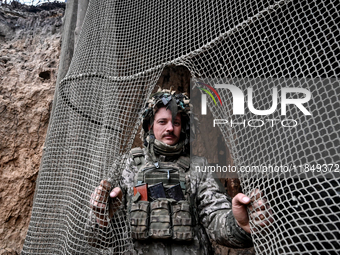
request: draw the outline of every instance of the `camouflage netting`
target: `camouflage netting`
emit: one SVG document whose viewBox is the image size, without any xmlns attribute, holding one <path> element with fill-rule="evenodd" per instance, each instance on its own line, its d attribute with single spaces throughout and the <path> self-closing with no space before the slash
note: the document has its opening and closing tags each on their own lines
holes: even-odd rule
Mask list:
<svg viewBox="0 0 340 255">
<path fill-rule="evenodd" d="M 249 165 L 278 165 L 291 164 L 300 165 L 333 164 L 333 171 L 304 174 L 297 171 L 276 174 L 239 173 L 243 190 L 248 196 L 254 188 L 260 188 L 268 202 L 274 222 L 262 231 L 253 231 L 253 237 L 256 252 L 260 254 L 337 254 L 340 250 L 339 242 L 340 216 L 339 210 L 340 194 L 339 176 L 334 171 L 339 163 L 339 101 L 340 87 L 336 78 L 339 74 L 339 1 L 206 1 L 202 2 L 192 1 L 177 2 L 165 1 L 124 1 L 92 0 L 89 5 L 83 27 L 71 65 L 66 76 L 57 86 L 57 94 L 42 161 L 30 224 L 22 254 L 114 254 L 124 254 L 131 242 L 124 210 L 118 212 L 116 227 L 97 231 L 108 231 L 117 237 L 114 244 L 105 239 L 96 249 L 89 245 L 86 232 L 90 209 L 89 204 L 90 195 L 102 179 L 111 178 L 116 186 L 124 164 L 121 156 L 130 150 L 140 122 L 142 110 L 164 67 L 171 64 L 187 66 L 194 80 L 209 78 L 271 77 L 275 78 L 302 77 L 312 79 L 307 88 L 312 92 L 312 98 L 308 105 L 312 115 L 311 119 L 301 115 L 297 109 L 290 108 L 286 113 L 303 124 L 291 129 L 280 127 L 274 129 L 269 126 L 258 129 L 222 126 L 221 130 L 229 146 L 236 166 Z M 215 118 L 226 119 L 232 116 L 232 108 L 220 108 L 209 102 L 210 109 Z M 255 84 L 257 95 L 271 95 L 271 86 Z M 222 102 L 232 102 L 231 93 L 221 93 Z M 299 78 L 292 86 L 304 86 Z M 244 92 L 249 85 L 243 82 L 241 88 Z M 269 109 L 271 105 L 264 105 L 262 109 Z M 247 113 L 243 118 L 253 116 Z"/>
<path fill-rule="evenodd" d="M 68 1 L 62 0 L 3 0 L 1 1 L 0 2 L 2 4 L 14 4 L 14 5 L 18 3 L 28 5 L 34 6 L 41 5 L 48 3 L 66 2 Z"/>
</svg>

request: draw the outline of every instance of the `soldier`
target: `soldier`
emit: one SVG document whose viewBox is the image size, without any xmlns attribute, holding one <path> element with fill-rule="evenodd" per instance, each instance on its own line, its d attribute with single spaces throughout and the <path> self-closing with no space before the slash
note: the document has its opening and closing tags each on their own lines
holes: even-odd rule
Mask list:
<svg viewBox="0 0 340 255">
<path fill-rule="evenodd" d="M 123 200 L 128 213 L 127 218 L 130 222 L 134 248 L 137 254 L 205 254 L 212 254 L 210 240 L 231 247 L 243 248 L 253 246 L 250 231 L 249 219 L 246 207 L 251 201 L 250 197 L 240 193 L 234 197 L 231 203 L 220 190 L 218 185 L 210 172 L 198 172 L 196 166 L 204 167 L 207 163 L 206 158 L 196 157 L 189 158 L 190 114 L 189 98 L 185 95 L 172 93 L 166 89 L 154 94 L 147 103 L 143 114 L 144 148 L 136 148 L 132 149 L 122 176 L 120 187 L 115 187 L 110 191 L 110 184 L 103 180 L 93 193 L 90 202 L 95 220 L 100 228 L 106 228 L 110 223 L 116 209 L 110 208 L 108 215 L 104 213 L 108 197 L 117 201 Z M 256 226 L 263 227 L 270 224 L 271 220 L 264 200 L 258 199 L 250 208 L 250 211 L 253 205 L 257 209 L 250 215 Z M 257 189 L 252 196 L 260 199 L 260 194 Z"/>
</svg>

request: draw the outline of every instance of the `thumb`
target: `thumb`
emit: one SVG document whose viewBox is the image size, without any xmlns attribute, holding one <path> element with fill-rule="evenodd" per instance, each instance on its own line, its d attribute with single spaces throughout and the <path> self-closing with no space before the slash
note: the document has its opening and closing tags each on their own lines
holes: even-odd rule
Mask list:
<svg viewBox="0 0 340 255">
<path fill-rule="evenodd" d="M 122 192 L 120 188 L 119 187 L 115 187 L 110 193 L 110 197 L 113 198 L 118 197 L 121 201 L 122 197 Z"/>
<path fill-rule="evenodd" d="M 249 228 L 249 219 L 247 210 L 246 205 L 250 203 L 250 198 L 245 195 L 241 193 L 239 193 L 233 198 L 232 203 L 232 208 L 233 214 L 236 220 L 242 228 L 247 227 L 245 228 Z"/>
</svg>

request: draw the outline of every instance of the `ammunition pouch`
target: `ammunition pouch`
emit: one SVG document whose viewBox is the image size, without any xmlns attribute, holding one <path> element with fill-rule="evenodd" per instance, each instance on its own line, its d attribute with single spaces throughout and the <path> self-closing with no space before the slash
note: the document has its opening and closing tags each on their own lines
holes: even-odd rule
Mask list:
<svg viewBox="0 0 340 255">
<path fill-rule="evenodd" d="M 150 209 L 151 207 L 150 216 L 150 228 L 149 233 L 151 238 L 156 239 L 167 239 L 172 237 L 171 222 L 171 213 L 170 204 L 168 199 L 160 198 L 150 203 Z"/>
<path fill-rule="evenodd" d="M 176 203 L 172 205 L 172 217 L 173 233 L 173 237 L 172 235 L 173 240 L 184 241 L 188 241 L 192 240 L 193 237 L 192 220 L 189 203 L 185 200 L 181 201 L 179 201 Z"/>
<path fill-rule="evenodd" d="M 191 241 L 193 237 L 193 224 L 189 202 L 185 200 L 176 202 L 174 199 L 159 198 L 153 202 L 143 201 L 139 201 L 131 205 L 130 217 L 131 221 L 131 230 L 132 238 L 139 240 L 144 240 L 148 238 L 157 239 L 171 239 L 178 241 Z"/>
<path fill-rule="evenodd" d="M 150 202 L 148 201 L 139 201 L 136 203 L 132 203 L 131 206 L 130 214 L 131 228 L 131 232 L 132 238 L 139 240 L 144 240 L 148 238 L 149 236 L 148 230 L 149 224 L 149 220 Z"/>
</svg>

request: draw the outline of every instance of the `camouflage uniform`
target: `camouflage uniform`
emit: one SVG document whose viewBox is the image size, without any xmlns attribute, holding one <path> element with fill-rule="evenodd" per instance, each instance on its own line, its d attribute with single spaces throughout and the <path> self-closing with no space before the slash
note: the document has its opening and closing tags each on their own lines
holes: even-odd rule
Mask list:
<svg viewBox="0 0 340 255">
<path fill-rule="evenodd" d="M 131 254 L 164 255 L 183 255 L 188 254 L 203 255 L 212 254 L 210 239 L 222 245 L 241 248 L 253 246 L 251 236 L 238 226 L 231 210 L 231 204 L 226 195 L 221 192 L 218 184 L 209 172 L 195 171 L 196 167 L 204 168 L 207 164 L 206 158 L 194 157 L 190 159 L 185 155 L 189 150 L 190 129 L 194 131 L 194 125 L 190 125 L 190 112 L 189 98 L 183 94 L 177 94 L 164 90 L 152 95 L 145 108 L 143 115 L 144 145 L 146 146 L 141 153 L 141 158 L 146 164 L 155 165 L 159 163 L 165 165 L 181 165 L 180 159 L 182 155 L 186 160 L 186 166 L 180 176 L 181 189 L 185 191 L 185 199 L 177 203 L 169 202 L 170 212 L 166 214 L 152 215 L 147 213 L 149 209 L 144 209 L 145 207 L 153 209 L 148 201 L 136 201 L 133 188 L 137 183 L 141 173 L 140 164 L 136 162 L 136 156 L 131 154 L 127 158 L 126 167 L 123 171 L 120 185 L 124 194 L 122 206 L 127 210 L 127 219 L 131 224 L 132 236 L 138 237 L 132 241 Z M 160 107 L 166 107 L 172 112 L 172 122 L 175 118 L 177 113 L 181 113 L 181 123 L 182 129 L 180 141 L 175 146 L 169 146 L 154 139 L 153 130 L 149 128 L 153 123 L 154 116 Z M 105 248 L 108 244 L 115 245 L 116 239 L 129 240 L 126 236 L 119 238 L 108 229 L 97 227 L 95 216 L 91 213 L 90 221 L 89 242 L 91 246 Z M 170 239 L 160 239 L 154 231 L 165 232 L 169 230 Z M 121 222 L 117 211 L 111 221 L 109 229 L 115 229 L 115 222 Z M 187 214 L 174 214 L 179 203 L 182 211 Z M 162 223 L 169 219 L 168 229 L 162 229 Z M 157 226 L 153 230 L 147 221 L 154 222 Z M 151 179 L 157 179 L 151 170 Z M 177 234 L 182 235 L 183 239 L 177 238 Z M 168 203 L 166 198 L 160 202 Z M 145 240 L 136 240 L 145 238 L 150 237 Z"/>
<path fill-rule="evenodd" d="M 186 183 L 188 196 L 192 202 L 196 213 L 196 223 L 194 227 L 194 236 L 193 241 L 187 242 L 176 242 L 171 240 L 156 240 L 152 239 L 144 241 L 140 241 L 134 240 L 134 248 L 137 254 L 159 255 L 184 254 L 212 254 L 211 250 L 210 239 L 215 241 L 220 244 L 231 247 L 247 247 L 252 246 L 251 236 L 238 226 L 231 211 L 231 204 L 226 195 L 221 193 L 219 187 L 211 173 L 195 171 L 195 166 L 203 166 L 207 164 L 206 158 L 194 157 L 191 160 L 190 170 L 186 172 Z M 127 158 L 127 164 L 122 174 L 121 187 L 125 195 L 128 208 L 133 196 L 133 190 L 134 182 L 138 169 L 132 157 Z M 153 162 L 146 149 L 144 149 L 145 157 L 146 162 Z M 157 161 L 162 161 L 162 157 L 157 157 Z M 165 158 L 165 161 L 169 159 Z"/>
</svg>

